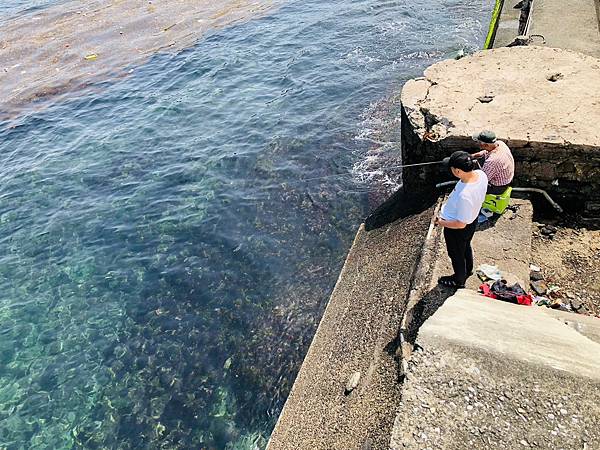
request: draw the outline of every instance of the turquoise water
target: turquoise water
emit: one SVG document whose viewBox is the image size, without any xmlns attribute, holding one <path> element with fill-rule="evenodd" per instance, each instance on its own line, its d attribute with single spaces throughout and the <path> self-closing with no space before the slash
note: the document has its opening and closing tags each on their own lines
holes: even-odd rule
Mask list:
<svg viewBox="0 0 600 450">
<path fill-rule="evenodd" d="M 267 15 L 211 34 L 192 48 L 175 55 L 160 54 L 121 81 L 99 84 L 86 93 L 0 125 L 0 448 L 15 449 L 134 449 L 263 448 L 298 370 L 357 227 L 370 207 L 368 191 L 390 189 L 367 172 L 387 160 L 369 141 L 382 139 L 382 130 L 399 126 L 391 119 L 389 99 L 406 79 L 420 74 L 426 66 L 461 49 L 472 50 L 482 46 L 492 1 L 425 0 L 411 2 L 366 0 L 290 1 Z"/>
</svg>

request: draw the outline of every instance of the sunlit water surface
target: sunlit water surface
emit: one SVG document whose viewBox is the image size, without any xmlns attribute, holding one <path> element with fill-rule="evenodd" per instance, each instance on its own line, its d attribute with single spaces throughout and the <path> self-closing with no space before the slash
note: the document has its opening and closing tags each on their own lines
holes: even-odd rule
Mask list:
<svg viewBox="0 0 600 450">
<path fill-rule="evenodd" d="M 213 33 L 194 47 L 175 55 L 162 53 L 121 81 L 96 86 L 92 91 L 0 125 L 0 449 L 186 449 L 263 448 L 290 389 L 357 228 L 369 207 L 369 190 L 393 189 L 393 177 L 369 173 L 398 148 L 377 146 L 396 128 L 397 104 L 388 101 L 406 79 L 419 75 L 426 66 L 464 49 L 471 51 L 482 45 L 492 0 L 420 0 L 408 1 L 352 0 L 289 0 L 266 16 Z M 13 0 L 0 8 L 4 20 L 12 12 L 41 2 Z"/>
</svg>

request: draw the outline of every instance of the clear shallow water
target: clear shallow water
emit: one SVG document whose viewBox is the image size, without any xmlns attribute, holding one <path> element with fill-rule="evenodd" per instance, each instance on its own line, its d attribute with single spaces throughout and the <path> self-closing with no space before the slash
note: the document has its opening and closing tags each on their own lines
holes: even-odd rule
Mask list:
<svg viewBox="0 0 600 450">
<path fill-rule="evenodd" d="M 361 171 L 386 159 L 364 138 L 382 139 L 382 131 L 391 127 L 389 98 L 406 79 L 420 74 L 424 67 L 461 49 L 474 50 L 482 44 L 492 1 L 412 1 L 288 1 L 270 15 L 215 33 L 179 55 L 159 55 L 119 83 L 100 85 L 90 93 L 0 125 L 0 395 L 0 448 L 262 448 L 286 397 L 323 310 L 357 226 L 369 207 L 366 190 L 382 186 L 365 186 L 356 180 L 373 178 Z"/>
</svg>

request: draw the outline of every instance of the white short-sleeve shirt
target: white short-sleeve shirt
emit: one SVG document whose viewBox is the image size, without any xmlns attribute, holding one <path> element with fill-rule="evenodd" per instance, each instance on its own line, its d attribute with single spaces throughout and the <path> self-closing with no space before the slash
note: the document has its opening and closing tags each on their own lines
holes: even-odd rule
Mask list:
<svg viewBox="0 0 600 450">
<path fill-rule="evenodd" d="M 478 216 L 480 210 L 485 198 L 488 183 L 488 179 L 485 173 L 481 170 L 473 171 L 478 175 L 478 179 L 472 183 L 465 183 L 459 180 L 447 201 L 442 207 L 440 216 L 444 219 L 452 221 L 456 220 L 466 224 L 472 223 Z"/>
</svg>

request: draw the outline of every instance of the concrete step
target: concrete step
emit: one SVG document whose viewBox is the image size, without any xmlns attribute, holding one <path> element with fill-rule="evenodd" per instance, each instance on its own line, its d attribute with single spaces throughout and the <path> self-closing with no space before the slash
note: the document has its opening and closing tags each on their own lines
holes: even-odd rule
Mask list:
<svg viewBox="0 0 600 450">
<path fill-rule="evenodd" d="M 419 332 L 421 339 L 441 341 L 485 351 L 498 357 L 519 360 L 525 363 L 538 366 L 541 371 L 548 369 L 557 370 L 576 376 L 600 380 L 600 344 L 557 319 L 545 308 L 517 305 L 484 297 L 471 290 L 461 289 L 446 301 L 432 317 L 424 323 Z M 590 318 L 589 318 L 600 326 L 600 319 Z"/>
<path fill-rule="evenodd" d="M 417 348 L 411 360 L 391 441 L 391 449 L 417 449 L 429 447 L 451 449 L 473 448 L 477 449 L 500 448 L 600 448 L 600 433 L 597 426 L 600 420 L 600 344 L 589 338 L 549 310 L 512 304 L 486 298 L 466 289 L 455 292 L 421 327 L 417 340 Z M 599 323 L 584 323 L 592 337 L 598 330 L 600 319 L 586 318 Z"/>
</svg>

